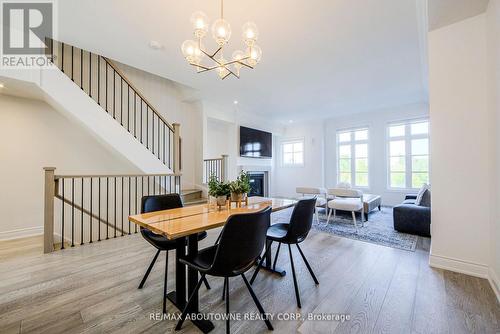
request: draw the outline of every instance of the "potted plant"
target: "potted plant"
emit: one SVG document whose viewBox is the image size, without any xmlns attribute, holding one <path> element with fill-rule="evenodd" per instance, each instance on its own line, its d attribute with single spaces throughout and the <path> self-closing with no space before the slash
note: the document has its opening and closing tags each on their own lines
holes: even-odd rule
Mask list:
<svg viewBox="0 0 500 334">
<path fill-rule="evenodd" d="M 244 171 L 241 171 L 241 172 L 235 181 L 232 181 L 229 185 L 231 197 L 231 200 L 236 202 L 240 202 L 245 200 L 247 195 L 251 188 L 250 183 L 250 179 L 248 173 Z"/>
<path fill-rule="evenodd" d="M 218 179 L 215 175 L 211 175 L 209 179 L 208 186 L 208 194 L 211 196 L 216 198 L 217 204 L 218 206 L 222 206 L 226 205 L 227 197 L 228 197 L 230 193 L 229 184 L 226 183 L 218 180 Z"/>
</svg>

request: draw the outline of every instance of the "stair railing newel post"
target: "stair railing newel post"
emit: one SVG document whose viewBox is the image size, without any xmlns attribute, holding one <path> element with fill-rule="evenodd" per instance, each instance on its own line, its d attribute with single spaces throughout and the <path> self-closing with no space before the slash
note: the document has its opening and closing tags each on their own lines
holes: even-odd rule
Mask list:
<svg viewBox="0 0 500 334">
<path fill-rule="evenodd" d="M 228 180 L 228 169 L 229 171 L 228 164 L 229 156 L 224 154 L 223 156 L 222 154 L 221 171 L 221 177 L 223 182 L 227 182 Z"/>
<path fill-rule="evenodd" d="M 55 178 L 55 167 L 43 167 L 44 173 L 44 253 L 49 253 L 54 251 L 54 199 L 58 183 Z"/>
<path fill-rule="evenodd" d="M 174 138 L 173 145 L 173 170 L 174 174 L 180 174 L 181 170 L 181 154 L 180 149 L 181 151 L 180 136 L 180 124 L 178 123 L 173 123 L 172 125 L 174 129 L 173 134 Z"/>
</svg>

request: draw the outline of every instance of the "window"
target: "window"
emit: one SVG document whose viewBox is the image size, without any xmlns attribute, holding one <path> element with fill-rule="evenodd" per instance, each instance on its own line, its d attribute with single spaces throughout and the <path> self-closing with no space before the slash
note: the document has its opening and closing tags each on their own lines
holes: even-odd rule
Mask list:
<svg viewBox="0 0 500 334">
<path fill-rule="evenodd" d="M 390 124 L 388 128 L 389 144 L 389 161 L 388 182 L 390 188 L 400 188 L 404 189 L 411 188 L 419 188 L 424 184 L 429 182 L 429 124 L 428 120 L 420 120 L 394 124 Z"/>
<path fill-rule="evenodd" d="M 290 141 L 282 142 L 281 146 L 282 150 L 282 166 L 302 166 L 304 163 L 304 140 L 294 140 Z"/>
<path fill-rule="evenodd" d="M 347 182 L 358 187 L 369 187 L 368 168 L 368 129 L 363 128 L 361 129 L 357 129 L 337 132 L 337 151 L 338 169 L 337 182 Z"/>
</svg>

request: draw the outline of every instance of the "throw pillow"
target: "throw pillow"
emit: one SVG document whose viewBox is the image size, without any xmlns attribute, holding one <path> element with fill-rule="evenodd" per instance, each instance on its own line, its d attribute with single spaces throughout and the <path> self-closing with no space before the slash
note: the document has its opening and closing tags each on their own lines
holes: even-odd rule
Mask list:
<svg viewBox="0 0 500 334">
<path fill-rule="evenodd" d="M 431 193 L 430 189 L 426 189 L 426 190 L 423 195 L 420 204 L 420 206 L 427 207 L 431 207 Z"/>
<path fill-rule="evenodd" d="M 421 204 L 422 198 L 424 194 L 429 188 L 430 187 L 426 184 L 424 184 L 420 189 L 417 195 L 417 197 L 415 203 L 416 205 L 420 206 Z"/>
</svg>

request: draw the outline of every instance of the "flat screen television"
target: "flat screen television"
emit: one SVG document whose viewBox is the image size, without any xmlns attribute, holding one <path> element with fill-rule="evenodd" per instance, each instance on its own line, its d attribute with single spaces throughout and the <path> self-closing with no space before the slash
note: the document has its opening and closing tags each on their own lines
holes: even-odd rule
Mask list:
<svg viewBox="0 0 500 334">
<path fill-rule="evenodd" d="M 272 158 L 272 134 L 268 132 L 263 131 L 240 126 L 240 156 L 244 157 L 259 158 Z"/>
</svg>

